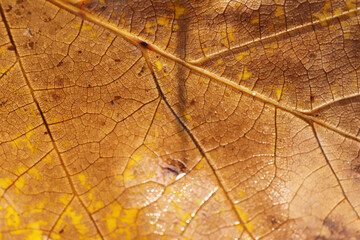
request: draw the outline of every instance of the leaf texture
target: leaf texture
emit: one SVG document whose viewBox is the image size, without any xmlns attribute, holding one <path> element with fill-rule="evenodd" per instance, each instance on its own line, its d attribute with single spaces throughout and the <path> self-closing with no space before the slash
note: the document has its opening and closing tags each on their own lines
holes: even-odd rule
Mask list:
<svg viewBox="0 0 360 240">
<path fill-rule="evenodd" d="M 2 0 L 0 32 L 0 239 L 360 239 L 360 105 L 359 101 L 360 43 L 359 2 L 355 0 L 283 1 L 210 1 L 43 0 Z"/>
</svg>

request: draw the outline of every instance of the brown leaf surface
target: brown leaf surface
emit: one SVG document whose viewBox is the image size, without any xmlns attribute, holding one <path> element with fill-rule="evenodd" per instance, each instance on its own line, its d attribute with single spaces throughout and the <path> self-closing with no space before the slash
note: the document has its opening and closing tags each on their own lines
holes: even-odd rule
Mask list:
<svg viewBox="0 0 360 240">
<path fill-rule="evenodd" d="M 359 85 L 360 63 L 360 31 L 359 2 L 355 0 L 281 1 L 222 1 L 218 0 L 200 1 L 52 0 L 1 0 L 0 47 L 0 239 L 277 239 L 360 239 L 360 108 Z"/>
</svg>

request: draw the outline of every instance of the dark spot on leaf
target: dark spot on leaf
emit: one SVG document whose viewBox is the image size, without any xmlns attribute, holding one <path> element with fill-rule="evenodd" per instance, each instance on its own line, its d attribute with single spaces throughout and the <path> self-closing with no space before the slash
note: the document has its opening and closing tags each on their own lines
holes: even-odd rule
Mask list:
<svg viewBox="0 0 360 240">
<path fill-rule="evenodd" d="M 314 94 L 310 94 L 310 100 L 313 101 L 314 101 L 315 95 Z"/>
<path fill-rule="evenodd" d="M 106 9 L 106 6 L 103 6 L 98 10 L 103 11 Z"/>
<path fill-rule="evenodd" d="M 166 166 L 163 167 L 166 172 L 171 173 L 175 175 L 180 175 L 178 174 L 183 173 L 187 172 L 187 170 L 185 164 L 181 161 L 176 159 L 172 159 L 170 158 L 166 160 Z"/>
<path fill-rule="evenodd" d="M 6 48 L 9 50 L 15 50 L 15 49 L 14 45 L 11 45 Z"/>
<path fill-rule="evenodd" d="M 16 4 L 20 4 L 23 3 L 24 0 L 16 0 Z"/>
<path fill-rule="evenodd" d="M 83 52 L 80 50 L 78 50 L 78 53 L 81 54 Z"/>
<path fill-rule="evenodd" d="M 316 235 L 315 240 L 327 240 L 327 238 L 323 236 L 317 236 Z"/>
<path fill-rule="evenodd" d="M 148 47 L 148 43 L 147 43 L 143 41 L 140 42 L 141 46 L 142 46 L 146 48 Z"/>
<path fill-rule="evenodd" d="M 46 131 L 43 133 L 46 135 L 49 133 Z"/>
<path fill-rule="evenodd" d="M 31 11 L 26 12 L 29 14 L 27 15 L 31 15 L 32 14 Z"/>
<path fill-rule="evenodd" d="M 7 9 L 5 9 L 6 12 L 10 12 L 11 11 L 13 7 L 10 5 L 9 4 Z"/>
<path fill-rule="evenodd" d="M 194 105 L 196 101 L 193 99 L 190 101 L 190 105 L 193 106 Z"/>
<path fill-rule="evenodd" d="M 318 56 L 314 53 L 312 53 L 308 56 L 312 59 L 314 59 Z"/>
<path fill-rule="evenodd" d="M 57 65 L 57 67 L 59 67 L 63 65 L 63 61 L 60 61 Z"/>
<path fill-rule="evenodd" d="M 110 101 L 111 105 L 114 105 L 114 103 L 115 105 L 114 100 L 112 100 Z"/>
<path fill-rule="evenodd" d="M 19 16 L 20 14 L 21 16 L 21 13 L 19 9 L 17 9 L 16 11 L 15 9 L 15 14 Z"/>
<path fill-rule="evenodd" d="M 53 101 L 59 101 L 61 98 L 60 94 L 59 94 L 55 92 L 51 92 L 50 95 Z"/>
<path fill-rule="evenodd" d="M 89 89 L 91 86 L 89 83 L 88 85 Z"/>
<path fill-rule="evenodd" d="M 319 116 L 319 113 L 315 113 L 314 116 L 317 117 Z"/>
<path fill-rule="evenodd" d="M 114 96 L 114 100 L 122 99 L 121 98 L 121 96 Z"/>
<path fill-rule="evenodd" d="M 138 76 L 141 76 L 145 69 L 145 66 L 143 66 L 141 70 L 138 74 Z"/>
<path fill-rule="evenodd" d="M 34 49 L 34 42 L 30 42 L 29 41 L 28 46 L 30 49 Z"/>
<path fill-rule="evenodd" d="M 269 219 L 272 225 L 277 225 L 279 222 L 275 217 L 271 216 L 270 215 Z"/>
<path fill-rule="evenodd" d="M 118 59 L 114 59 L 115 62 L 120 62 L 122 60 Z"/>
<path fill-rule="evenodd" d="M 9 100 L 0 100 L 0 107 L 3 107 L 8 101 Z"/>
<path fill-rule="evenodd" d="M 62 234 L 64 231 L 64 229 L 61 229 L 59 232 L 59 234 Z"/>
</svg>

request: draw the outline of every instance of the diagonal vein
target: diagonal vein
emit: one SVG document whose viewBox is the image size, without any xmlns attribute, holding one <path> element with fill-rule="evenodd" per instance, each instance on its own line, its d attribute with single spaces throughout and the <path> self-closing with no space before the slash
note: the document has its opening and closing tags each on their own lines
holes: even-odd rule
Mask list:
<svg viewBox="0 0 360 240">
<path fill-rule="evenodd" d="M 308 113 L 305 113 L 292 108 L 278 102 L 264 95 L 258 93 L 229 80 L 223 77 L 217 75 L 207 70 L 179 58 L 174 55 L 167 52 L 154 45 L 146 44 L 145 40 L 129 32 L 124 30 L 113 24 L 79 8 L 69 3 L 59 0 L 46 0 L 80 17 L 105 28 L 117 34 L 133 44 L 137 46 L 145 43 L 149 49 L 173 61 L 184 66 L 193 71 L 201 74 L 212 79 L 228 86 L 239 91 L 252 96 L 257 99 L 270 104 L 283 110 L 293 114 L 298 117 L 308 122 L 314 122 L 318 124 L 353 140 L 360 142 L 360 137 L 348 133 L 320 120 Z M 267 37 L 267 39 L 283 34 L 302 28 L 333 19 L 334 18 L 360 11 L 360 9 L 354 9 L 319 21 L 312 22 L 307 25 L 302 25 L 301 27 L 292 29 L 282 32 Z M 262 38 L 261 41 L 265 39 L 266 38 Z"/>
<path fill-rule="evenodd" d="M 25 70 L 15 43 L 12 33 L 11 33 L 9 24 L 6 18 L 4 10 L 2 5 L 0 5 L 0 15 L 4 23 L 10 41 L 14 47 L 15 54 L 18 60 L 20 69 L 27 85 L 30 90 L 33 102 L 35 103 L 37 109 L 40 114 L 43 123 L 50 137 L 53 148 L 57 154 L 60 162 L 73 193 L 78 199 L 85 211 L 88 215 L 101 239 L 104 239 L 94 219 L 88 210 L 78 194 L 76 190 L 73 182 L 71 179 L 69 172 L 66 167 L 63 159 L 60 153 L 55 140 L 53 136 L 48 123 L 40 106 L 39 102 L 36 97 L 34 91 L 33 87 L 31 85 Z"/>
</svg>

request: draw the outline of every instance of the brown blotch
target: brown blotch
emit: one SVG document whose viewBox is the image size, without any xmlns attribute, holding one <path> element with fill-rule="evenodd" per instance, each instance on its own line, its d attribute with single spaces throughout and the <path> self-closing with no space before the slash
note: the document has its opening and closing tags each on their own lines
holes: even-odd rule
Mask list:
<svg viewBox="0 0 360 240">
<path fill-rule="evenodd" d="M 64 229 L 61 229 L 59 232 L 59 234 L 62 234 L 64 231 Z"/>
<path fill-rule="evenodd" d="M 59 94 L 55 92 L 51 92 L 50 95 L 51 99 L 54 101 L 59 101 L 61 98 L 60 94 Z"/>
<path fill-rule="evenodd" d="M 14 45 L 11 45 L 7 47 L 7 49 L 12 51 L 16 49 L 15 48 Z"/>
<path fill-rule="evenodd" d="M 11 11 L 13 7 L 10 5 L 9 4 L 7 9 L 5 9 L 5 12 L 10 12 Z"/>
<path fill-rule="evenodd" d="M 193 106 L 196 102 L 193 98 L 190 102 L 190 106 Z"/>
<path fill-rule="evenodd" d="M 114 59 L 115 62 L 120 62 L 122 60 L 118 59 Z"/>
<path fill-rule="evenodd" d="M 358 157 L 355 159 L 351 161 L 351 169 L 356 175 L 360 175 L 360 151 L 359 152 Z"/>
<path fill-rule="evenodd" d="M 314 59 L 318 56 L 314 53 L 312 53 L 308 56 L 312 59 Z"/>
<path fill-rule="evenodd" d="M 34 47 L 35 43 L 33 42 L 28 42 L 28 44 L 27 44 L 30 49 L 34 49 Z"/>
<path fill-rule="evenodd" d="M 273 216 L 269 216 L 268 218 L 272 225 L 278 225 L 279 223 L 279 221 Z"/>
<path fill-rule="evenodd" d="M 121 99 L 121 96 L 114 96 L 114 100 L 117 100 Z"/>
<path fill-rule="evenodd" d="M 78 50 L 78 53 L 81 54 L 83 52 L 80 50 Z"/>
<path fill-rule="evenodd" d="M 59 67 L 63 65 L 63 61 L 60 61 L 57 65 L 57 67 Z"/>
<path fill-rule="evenodd" d="M 171 173 L 175 175 L 179 175 L 181 173 L 186 173 L 187 171 L 187 169 L 185 165 L 182 161 L 175 159 L 167 159 L 166 162 L 167 165 L 164 167 L 163 168 L 165 171 Z"/>
<path fill-rule="evenodd" d="M 55 84 L 55 86 L 60 87 L 58 86 L 62 87 L 64 84 L 65 79 L 63 78 L 56 78 L 54 82 Z"/>
<path fill-rule="evenodd" d="M 144 73 L 145 69 L 145 66 L 143 66 L 141 70 L 138 74 L 138 76 L 139 76 L 143 75 L 141 74 Z"/>
</svg>

